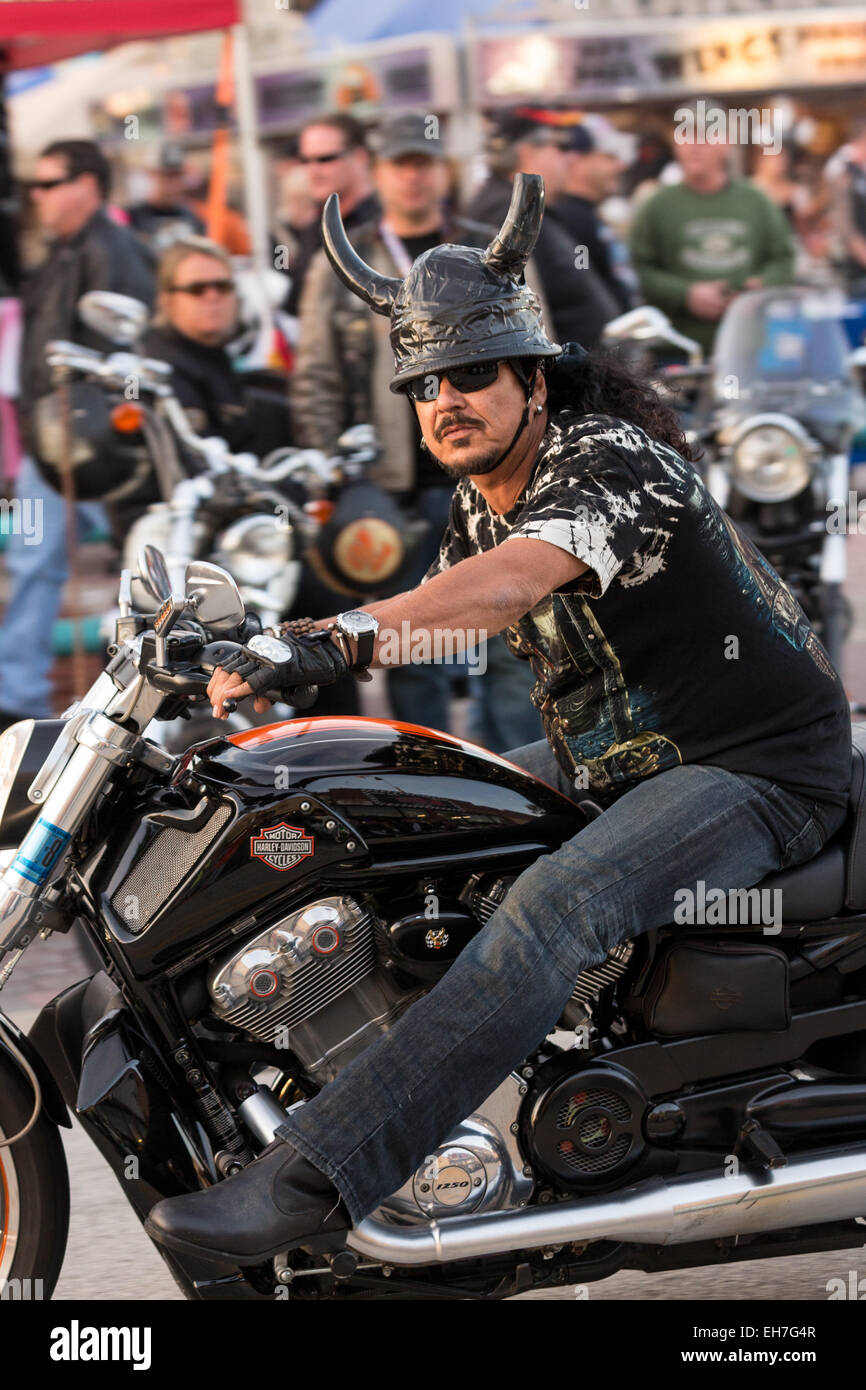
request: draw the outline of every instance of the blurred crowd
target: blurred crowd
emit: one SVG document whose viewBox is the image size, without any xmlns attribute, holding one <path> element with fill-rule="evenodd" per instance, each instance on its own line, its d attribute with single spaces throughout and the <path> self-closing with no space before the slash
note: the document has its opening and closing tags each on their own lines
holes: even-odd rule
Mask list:
<svg viewBox="0 0 866 1390">
<path fill-rule="evenodd" d="M 486 247 L 506 216 L 515 172 L 539 174 L 544 178 L 547 214 L 526 277 L 541 299 L 550 334 L 558 343 L 598 344 L 609 321 L 644 302 L 657 306 L 708 355 L 725 309 L 743 290 L 806 281 L 866 297 L 866 118 L 850 121 L 847 141 L 828 157 L 817 158 L 793 144 L 732 146 L 717 138 L 678 140 L 676 131 L 629 136 L 603 116 L 526 106 L 500 113 L 489 127 L 479 179 L 469 191 L 433 116 L 407 113 L 368 128 L 348 114 L 318 115 L 273 159 L 274 213 L 268 244 L 268 323 L 262 324 L 261 298 L 247 304 L 241 282 L 254 246 L 241 211 L 216 197 L 201 165 L 191 171 L 183 148 L 169 143 L 155 152 L 144 195 L 125 204 L 117 198 L 118 172 L 94 142 L 57 140 L 42 151 L 30 180 L 19 254 L 0 263 L 0 441 L 6 493 L 43 502 L 44 541 L 32 547 L 13 534 L 6 549 L 7 615 L 0 630 L 0 727 L 23 714 L 51 714 L 50 651 L 36 651 L 35 632 L 51 630 L 67 570 L 69 534 L 62 500 L 40 474 L 34 424 L 39 402 L 53 391 L 44 345 L 56 338 L 105 347 L 76 313 L 80 296 L 94 288 L 130 295 L 146 303 L 153 316 L 143 349 L 173 366 L 175 391 L 198 433 L 222 435 L 234 451 L 294 443 L 332 452 L 341 433 L 355 423 L 372 423 L 382 444 L 373 479 L 431 525 L 408 584 L 418 582 L 435 554 L 447 519 L 451 488 L 422 443 L 413 411 L 387 388 L 392 367 L 387 320 L 373 314 L 337 280 L 321 248 L 320 213 L 334 192 L 350 239 L 361 257 L 378 271 L 403 278 L 418 255 L 444 241 Z M 474 698 L 470 733 L 492 748 L 505 749 L 542 737 L 526 673 L 497 638 L 489 644 L 486 675 L 468 683 Z M 388 695 L 394 715 L 448 730 L 454 671 L 431 665 L 391 672 Z M 285 377 L 285 411 L 266 439 L 246 384 L 250 366 Z M 346 606 L 340 596 L 305 592 L 318 617 Z M 87 525 L 105 520 L 98 502 L 77 506 Z"/>
</svg>

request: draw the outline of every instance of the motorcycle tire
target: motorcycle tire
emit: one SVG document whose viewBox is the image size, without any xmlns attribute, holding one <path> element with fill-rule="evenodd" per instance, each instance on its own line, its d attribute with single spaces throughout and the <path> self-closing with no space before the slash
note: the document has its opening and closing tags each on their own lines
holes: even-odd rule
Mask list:
<svg viewBox="0 0 866 1390">
<path fill-rule="evenodd" d="M 43 1111 L 31 1131 L 10 1147 L 0 1147 L 0 1297 L 10 1301 L 51 1299 L 63 1264 L 67 1242 L 70 1198 L 68 1174 L 63 1144 L 58 1129 Z M 0 1140 L 17 1133 L 25 1126 L 33 1110 L 34 1098 L 30 1084 L 11 1060 L 0 1055 Z"/>
</svg>

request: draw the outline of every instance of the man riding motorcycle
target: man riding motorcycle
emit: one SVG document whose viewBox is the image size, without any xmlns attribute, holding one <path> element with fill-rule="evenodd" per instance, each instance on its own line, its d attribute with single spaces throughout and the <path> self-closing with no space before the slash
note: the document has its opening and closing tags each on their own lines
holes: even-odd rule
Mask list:
<svg viewBox="0 0 866 1390">
<path fill-rule="evenodd" d="M 402 654 L 433 647 L 438 629 L 503 631 L 513 653 L 531 661 L 547 739 L 511 754 L 512 760 L 579 800 L 588 793 L 606 808 L 559 849 L 536 860 L 438 983 L 315 1097 L 294 1109 L 269 1147 L 240 1173 L 206 1190 L 161 1201 L 147 1219 L 152 1238 L 175 1248 L 252 1264 L 300 1244 L 316 1247 L 375 1209 L 555 1026 L 581 972 L 603 960 L 613 945 L 673 921 L 676 892 L 702 882 L 727 891 L 812 858 L 844 819 L 850 772 L 850 717 L 841 682 L 801 612 L 773 570 L 725 518 L 688 461 L 675 418 L 621 368 L 549 341 L 521 272 L 538 232 L 544 199 L 540 178 L 520 178 L 504 228 L 486 251 L 443 244 L 421 255 L 404 282 L 371 271 L 351 250 L 332 199 L 324 214 L 326 248 L 338 274 L 379 313 L 390 313 L 396 372 L 391 386 L 413 400 L 426 446 L 457 485 L 440 556 L 419 587 L 292 638 L 293 658 L 273 668 L 247 663 L 215 674 L 208 693 L 218 715 L 225 699 L 314 683 L 393 659 L 393 633 L 410 633 Z"/>
</svg>

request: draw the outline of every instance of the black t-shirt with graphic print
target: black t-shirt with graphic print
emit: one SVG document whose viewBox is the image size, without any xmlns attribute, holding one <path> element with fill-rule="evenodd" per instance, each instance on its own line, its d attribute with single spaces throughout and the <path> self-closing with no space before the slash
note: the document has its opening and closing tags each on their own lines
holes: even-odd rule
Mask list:
<svg viewBox="0 0 866 1390">
<path fill-rule="evenodd" d="M 530 661 L 537 679 L 532 695 L 559 763 L 575 785 L 610 800 L 645 777 L 682 763 L 703 763 L 766 778 L 811 801 L 844 806 L 850 781 L 850 713 L 842 684 L 802 611 L 776 573 L 712 499 L 695 468 L 674 451 L 623 420 L 565 410 L 551 419 L 523 495 L 506 514 L 494 514 L 469 478 L 457 484 L 442 550 L 424 580 L 463 559 L 515 538 L 539 538 L 572 553 L 590 569 L 549 596 L 502 634 L 513 653 Z"/>
</svg>

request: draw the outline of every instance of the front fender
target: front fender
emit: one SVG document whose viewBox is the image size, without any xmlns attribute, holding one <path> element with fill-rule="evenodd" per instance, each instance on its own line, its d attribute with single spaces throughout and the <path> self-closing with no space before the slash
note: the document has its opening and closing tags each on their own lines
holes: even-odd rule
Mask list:
<svg viewBox="0 0 866 1390">
<path fill-rule="evenodd" d="M 22 1032 L 12 1020 L 0 1009 L 0 1056 L 6 1057 L 13 1066 L 20 1071 L 19 1063 L 8 1045 L 9 1037 L 36 1073 L 42 1092 L 42 1110 L 56 1125 L 71 1128 L 71 1119 L 56 1081 L 38 1048 L 30 1038 Z"/>
</svg>

